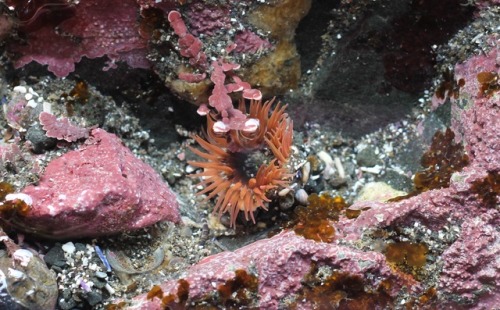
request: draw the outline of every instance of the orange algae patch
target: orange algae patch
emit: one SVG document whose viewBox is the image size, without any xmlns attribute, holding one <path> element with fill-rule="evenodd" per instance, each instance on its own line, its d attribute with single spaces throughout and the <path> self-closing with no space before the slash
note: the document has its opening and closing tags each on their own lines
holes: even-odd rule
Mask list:
<svg viewBox="0 0 500 310">
<path fill-rule="evenodd" d="M 373 289 L 368 287 L 360 276 L 350 274 L 346 272 L 334 272 L 325 279 L 319 275 L 317 266 L 313 265 L 311 272 L 303 279 L 304 286 L 300 289 L 298 294 L 295 298 L 296 301 L 290 305 L 290 309 L 297 309 L 302 308 L 301 302 L 305 301 L 310 304 L 311 309 L 357 309 L 361 310 L 376 309 L 385 309 L 394 303 L 388 292 L 392 289 L 389 281 L 382 281 L 378 287 Z"/>
<path fill-rule="evenodd" d="M 73 88 L 69 93 L 69 96 L 66 92 L 61 94 L 60 98 L 64 100 L 65 104 L 66 111 L 69 116 L 73 116 L 75 112 L 75 103 L 83 104 L 87 103 L 90 97 L 90 93 L 88 89 L 88 86 L 86 82 L 82 80 L 77 82 Z"/>
<path fill-rule="evenodd" d="M 437 296 L 437 291 L 435 287 L 430 287 L 425 293 L 419 297 L 419 302 L 423 304 L 429 303 L 430 301 L 434 300 Z"/>
<path fill-rule="evenodd" d="M 139 25 L 139 31 L 141 35 L 148 37 L 153 37 L 158 40 L 161 34 L 158 30 L 165 26 L 167 21 L 166 20 L 162 10 L 155 8 L 148 8 L 141 10 Z"/>
<path fill-rule="evenodd" d="M 352 219 L 356 218 L 361 214 L 362 210 L 356 210 L 346 209 L 345 214 L 348 219 Z"/>
<path fill-rule="evenodd" d="M 156 285 L 154 285 L 151 290 L 147 293 L 147 299 L 150 300 L 156 297 L 157 298 L 161 299 L 163 296 L 163 292 L 160 286 Z"/>
<path fill-rule="evenodd" d="M 430 287 L 428 290 L 418 297 L 417 298 L 413 298 L 408 302 L 404 305 L 407 310 L 418 309 L 430 309 L 428 310 L 439 309 L 436 305 L 437 297 L 437 291 L 435 287 Z"/>
<path fill-rule="evenodd" d="M 128 304 L 126 302 L 122 301 L 117 304 L 111 304 L 107 305 L 105 309 L 108 310 L 120 310 L 125 309 L 125 308 Z"/>
<path fill-rule="evenodd" d="M 477 74 L 477 79 L 480 84 L 480 86 L 479 95 L 487 97 L 491 97 L 495 92 L 500 91 L 500 81 L 498 73 L 494 72 L 481 72 Z"/>
<path fill-rule="evenodd" d="M 449 127 L 444 133 L 438 131 L 433 138 L 430 150 L 423 155 L 421 162 L 425 170 L 417 173 L 414 180 L 415 188 L 419 191 L 425 191 L 433 189 L 437 189 L 449 186 L 451 175 L 455 172 L 459 171 L 468 164 L 469 160 L 468 156 L 465 153 L 462 145 L 453 142 L 455 135 Z"/>
<path fill-rule="evenodd" d="M 258 292 L 258 280 L 256 276 L 249 274 L 243 269 L 235 270 L 235 277 L 226 281 L 225 284 L 220 285 L 217 290 L 223 305 L 230 308 L 238 306 L 247 306 L 251 304 L 254 299 L 252 296 Z"/>
<path fill-rule="evenodd" d="M 155 298 L 161 299 L 161 304 L 163 309 L 202 309 L 206 310 L 226 308 L 227 309 L 250 309 L 253 304 L 258 300 L 258 280 L 256 276 L 250 274 L 246 271 L 242 269 L 235 270 L 235 278 L 228 279 L 225 283 L 218 286 L 216 291 L 208 291 L 204 297 L 191 301 L 187 303 L 189 296 L 189 284 L 185 279 L 180 279 L 178 283 L 177 293 L 165 295 L 160 286 L 156 285 L 147 293 L 147 299 L 151 300 Z"/>
<path fill-rule="evenodd" d="M 333 197 L 327 194 L 318 195 L 316 194 L 311 194 L 308 198 L 309 205 L 306 207 L 300 207 L 295 210 L 295 220 L 292 220 L 295 233 L 304 237 L 310 239 L 320 242 L 331 242 L 334 240 L 335 232 L 332 222 L 338 220 L 340 212 L 345 209 L 347 205 L 341 196 Z"/>
<path fill-rule="evenodd" d="M 429 190 L 449 187 L 451 175 L 461 170 L 469 163 L 469 157 L 465 154 L 463 146 L 454 142 L 455 133 L 448 127 L 444 133 L 439 131 L 435 133 L 429 150 L 422 156 L 421 163 L 425 170 L 416 173 L 414 177 L 414 184 L 415 190 L 408 195 L 396 197 L 388 201 L 398 201 L 415 196 L 421 193 Z"/>
<path fill-rule="evenodd" d="M 498 203 L 498 198 L 500 194 L 500 172 L 489 172 L 487 176 L 482 180 L 480 180 L 473 182 L 471 189 L 472 192 L 476 194 L 481 201 L 488 207 L 494 208 Z"/>
<path fill-rule="evenodd" d="M 73 99 L 77 100 L 81 103 L 86 103 L 90 97 L 90 93 L 88 89 L 88 84 L 83 81 L 78 81 L 74 87 L 70 92 L 69 95 L 74 98 Z"/>
<path fill-rule="evenodd" d="M 170 294 L 162 298 L 162 304 L 165 308 L 166 309 L 184 309 L 186 308 L 186 304 L 189 296 L 189 284 L 186 280 L 182 279 L 181 278 L 178 282 L 177 294 Z"/>
<path fill-rule="evenodd" d="M 225 283 L 218 286 L 216 292 L 208 291 L 205 296 L 197 300 L 192 301 L 189 305 L 189 309 L 217 310 L 220 309 L 257 309 L 258 295 L 258 280 L 256 276 L 248 273 L 247 270 L 239 269 L 234 271 L 236 272 L 234 278 L 228 279 Z"/>
<path fill-rule="evenodd" d="M 448 69 L 443 73 L 442 79 L 443 78 L 441 83 L 437 88 L 435 92 L 436 97 L 442 100 L 449 98 L 458 99 L 459 93 L 460 88 L 465 85 L 465 80 L 461 79 L 455 82 L 454 76 L 453 72 Z"/>
<path fill-rule="evenodd" d="M 4 182 L 0 182 L 0 202 L 5 200 L 5 198 L 8 194 L 13 193 L 15 192 L 14 188 L 10 183 Z"/>
<path fill-rule="evenodd" d="M 5 201 L 7 195 L 15 192 L 14 187 L 10 184 L 6 182 L 0 182 L 0 212 L 3 218 L 7 219 L 15 215 L 26 216 L 32 208 L 22 200 L 20 199 Z"/>
<path fill-rule="evenodd" d="M 397 242 L 395 243 L 391 243 L 386 246 L 384 253 L 388 262 L 395 267 L 401 270 L 406 273 L 411 274 L 415 277 L 418 277 L 418 274 L 421 269 L 426 263 L 427 258 L 428 248 L 425 244 L 421 243 L 401 242 Z"/>
<path fill-rule="evenodd" d="M 189 284 L 185 279 L 180 279 L 178 282 L 177 294 L 171 294 L 164 296 L 163 291 L 159 285 L 154 285 L 151 290 L 147 294 L 147 299 L 150 300 L 157 298 L 161 299 L 161 302 L 163 309 L 186 309 L 186 303 L 188 299 L 189 295 Z"/>
<path fill-rule="evenodd" d="M 0 206 L 0 213 L 5 214 L 7 214 L 7 218 L 10 216 L 17 214 L 22 216 L 26 216 L 29 212 L 31 209 L 31 207 L 23 201 L 19 199 L 15 199 L 17 200 L 9 201 L 4 201 Z"/>
</svg>

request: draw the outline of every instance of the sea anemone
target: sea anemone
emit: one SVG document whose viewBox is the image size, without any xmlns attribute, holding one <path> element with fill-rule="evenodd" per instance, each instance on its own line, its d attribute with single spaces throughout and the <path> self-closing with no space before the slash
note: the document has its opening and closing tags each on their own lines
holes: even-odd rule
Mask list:
<svg viewBox="0 0 500 310">
<path fill-rule="evenodd" d="M 290 155 L 293 136 L 293 123 L 285 112 L 286 105 L 277 104 L 274 110 L 270 112 L 274 99 L 264 103 L 253 99 L 249 105 L 248 118 L 258 120 L 259 124 L 257 129 L 251 132 L 242 130 L 232 130 L 226 133 L 218 133 L 214 131 L 215 116 L 209 116 L 206 136 L 206 140 L 198 136 L 193 137 L 196 141 L 206 152 L 197 149 L 191 148 L 193 152 L 207 161 L 190 161 L 189 164 L 195 167 L 203 168 L 203 172 L 197 173 L 190 176 L 202 178 L 199 184 L 205 187 L 197 194 L 207 194 L 207 200 L 217 196 L 214 212 L 220 214 L 229 213 L 231 226 L 235 225 L 237 216 L 240 211 L 244 212 L 246 221 L 250 219 L 255 223 L 254 212 L 259 207 L 267 210 L 266 204 L 271 201 L 266 195 L 270 191 L 280 186 L 286 186 L 291 176 L 286 166 Z M 245 114 L 247 113 L 245 103 L 241 101 L 238 109 Z"/>
</svg>

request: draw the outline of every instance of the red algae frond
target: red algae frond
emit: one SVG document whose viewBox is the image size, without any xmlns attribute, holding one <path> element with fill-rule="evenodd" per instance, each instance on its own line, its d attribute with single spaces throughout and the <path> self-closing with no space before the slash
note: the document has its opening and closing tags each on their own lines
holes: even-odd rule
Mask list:
<svg viewBox="0 0 500 310">
<path fill-rule="evenodd" d="M 197 194 L 208 194 L 207 199 L 216 198 L 215 212 L 219 214 L 230 213 L 231 227 L 235 225 L 237 216 L 240 211 L 244 212 L 246 221 L 251 219 L 255 224 L 254 211 L 259 208 L 267 209 L 266 203 L 271 200 L 266 196 L 270 191 L 281 186 L 286 186 L 291 175 L 287 169 L 286 164 L 290 156 L 293 136 L 293 123 L 285 112 L 286 105 L 277 104 L 271 113 L 272 100 L 263 103 L 257 100 L 252 100 L 249 105 L 248 118 L 258 120 L 259 126 L 255 131 L 231 130 L 226 133 L 219 133 L 214 131 L 215 118 L 208 116 L 206 139 L 196 136 L 194 138 L 204 151 L 192 148 L 190 150 L 207 161 L 190 161 L 189 164 L 199 168 L 203 168 L 203 172 L 193 174 L 192 177 L 199 177 L 203 180 L 198 184 L 205 187 Z M 241 101 L 238 110 L 247 115 L 245 103 Z"/>
</svg>

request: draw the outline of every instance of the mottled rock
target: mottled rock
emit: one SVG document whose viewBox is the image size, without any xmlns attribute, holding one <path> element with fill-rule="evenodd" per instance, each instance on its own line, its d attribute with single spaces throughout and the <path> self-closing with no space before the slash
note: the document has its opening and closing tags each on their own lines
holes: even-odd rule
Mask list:
<svg viewBox="0 0 500 310">
<path fill-rule="evenodd" d="M 53 148 L 57 144 L 57 140 L 46 136 L 45 133 L 39 124 L 30 127 L 27 131 L 26 139 L 30 141 L 32 146 L 33 152 L 36 154 L 40 154 L 47 150 Z"/>
<path fill-rule="evenodd" d="M 58 300 L 58 305 L 61 309 L 66 310 L 74 309 L 77 305 L 76 301 L 74 300 L 70 297 L 69 299 L 62 298 Z"/>
<path fill-rule="evenodd" d="M 0 233 L 2 242 L 6 245 L 7 251 L 1 251 L 0 256 L 0 309 L 32 309 L 37 310 L 54 309 L 57 301 L 57 297 L 58 293 L 55 274 L 49 270 L 41 258 L 29 250 L 22 249 L 11 240 L 1 231 Z"/>
<path fill-rule="evenodd" d="M 91 132 L 91 136 L 79 150 L 69 152 L 49 163 L 38 185 L 28 186 L 22 192 L 32 197 L 33 201 L 32 208 L 27 216 L 12 219 L 11 224 L 24 231 L 49 238 L 60 239 L 89 237 L 112 234 L 128 230 L 133 230 L 148 226 L 160 221 L 179 222 L 178 206 L 175 195 L 152 168 L 135 157 L 116 136 L 101 129 L 96 129 Z"/>
</svg>

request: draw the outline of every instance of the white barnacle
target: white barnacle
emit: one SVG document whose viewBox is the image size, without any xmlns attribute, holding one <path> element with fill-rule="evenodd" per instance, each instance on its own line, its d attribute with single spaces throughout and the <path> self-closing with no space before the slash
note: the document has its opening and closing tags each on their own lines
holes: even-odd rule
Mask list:
<svg viewBox="0 0 500 310">
<path fill-rule="evenodd" d="M 8 201 L 20 200 L 24 202 L 28 205 L 30 206 L 33 204 L 33 200 L 32 199 L 29 195 L 22 193 L 13 193 L 5 196 L 5 200 Z"/>
<path fill-rule="evenodd" d="M 33 256 L 33 254 L 31 251 L 24 249 L 18 249 L 13 253 L 12 257 L 14 260 L 15 261 L 19 262 L 20 265 L 24 267 L 27 267 L 30 261 Z"/>
</svg>

